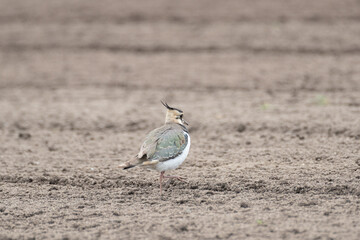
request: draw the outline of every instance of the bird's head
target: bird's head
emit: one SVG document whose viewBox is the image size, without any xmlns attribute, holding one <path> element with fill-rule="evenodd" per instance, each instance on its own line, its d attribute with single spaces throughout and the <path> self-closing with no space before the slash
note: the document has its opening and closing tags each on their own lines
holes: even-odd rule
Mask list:
<svg viewBox="0 0 360 240">
<path fill-rule="evenodd" d="M 161 102 L 167 109 L 166 117 L 165 122 L 166 123 L 177 123 L 183 125 L 188 125 L 188 124 L 183 118 L 183 111 L 179 109 L 171 107 L 167 104 L 162 101 Z"/>
</svg>

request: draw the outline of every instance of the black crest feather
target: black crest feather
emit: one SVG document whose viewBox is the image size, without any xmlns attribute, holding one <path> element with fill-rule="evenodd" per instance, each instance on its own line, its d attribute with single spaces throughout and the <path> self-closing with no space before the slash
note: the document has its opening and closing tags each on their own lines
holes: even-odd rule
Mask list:
<svg viewBox="0 0 360 240">
<path fill-rule="evenodd" d="M 182 113 L 183 111 L 179 109 L 172 107 L 169 106 L 166 102 L 160 101 L 168 110 L 176 110 Z"/>
</svg>

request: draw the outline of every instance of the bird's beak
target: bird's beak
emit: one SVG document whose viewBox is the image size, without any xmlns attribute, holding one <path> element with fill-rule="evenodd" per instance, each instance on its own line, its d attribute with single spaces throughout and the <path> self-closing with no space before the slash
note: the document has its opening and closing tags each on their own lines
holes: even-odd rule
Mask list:
<svg viewBox="0 0 360 240">
<path fill-rule="evenodd" d="M 188 122 L 187 123 L 184 119 L 182 120 L 185 125 L 189 125 Z"/>
</svg>

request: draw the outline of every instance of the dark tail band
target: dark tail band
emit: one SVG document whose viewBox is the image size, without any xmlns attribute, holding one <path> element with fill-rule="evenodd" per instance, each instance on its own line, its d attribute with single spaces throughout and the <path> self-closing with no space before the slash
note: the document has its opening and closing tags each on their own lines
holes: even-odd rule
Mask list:
<svg viewBox="0 0 360 240">
<path fill-rule="evenodd" d="M 123 170 L 129 169 L 135 167 L 137 165 L 130 165 L 123 167 Z"/>
</svg>

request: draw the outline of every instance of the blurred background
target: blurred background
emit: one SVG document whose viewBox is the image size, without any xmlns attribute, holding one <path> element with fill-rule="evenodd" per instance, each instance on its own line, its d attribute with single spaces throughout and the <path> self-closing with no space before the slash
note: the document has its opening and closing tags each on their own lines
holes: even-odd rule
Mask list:
<svg viewBox="0 0 360 240">
<path fill-rule="evenodd" d="M 37 106 L 29 112 L 29 106 L 17 105 L 17 110 L 22 109 L 27 122 L 17 124 L 31 124 L 32 118 L 46 118 L 42 124 L 66 127 L 70 125 L 76 128 L 94 128 L 108 126 L 121 128 L 125 123 L 119 124 L 125 113 L 146 122 L 147 116 L 139 116 L 134 106 L 150 109 L 146 114 L 151 114 L 159 108 L 159 100 L 163 99 L 180 107 L 196 106 L 200 110 L 223 107 L 224 111 L 210 114 L 222 118 L 228 107 L 239 107 L 249 103 L 254 109 L 274 107 L 281 96 L 272 94 L 286 93 L 287 102 L 305 101 L 304 103 L 344 101 L 348 104 L 354 99 L 346 100 L 339 95 L 329 96 L 334 93 L 348 91 L 352 93 L 359 90 L 360 32 L 359 18 L 360 14 L 359 0 L 333 0 L 309 1 L 290 0 L 222 1 L 202 0 L 166 1 L 162 0 L 146 1 L 119 1 L 115 0 L 95 1 L 70 0 L 58 1 L 35 0 L 29 1 L 1 0 L 0 25 L 0 86 L 3 98 L 26 102 L 30 101 Z M 49 111 L 59 112 L 61 105 L 54 105 L 67 99 L 70 105 L 60 110 L 67 116 L 67 122 L 59 116 L 49 115 Z M 5 104 L 2 109 L 11 116 L 12 107 Z M 225 120 L 228 122 L 243 115 L 239 112 Z M 201 120 L 199 115 L 194 115 L 195 127 Z M 96 106 L 101 111 L 106 107 L 108 111 L 94 113 Z M 208 95 L 215 92 L 224 96 Z"/>
<path fill-rule="evenodd" d="M 201 0 L 195 2 L 190 0 L 178 1 L 155 0 L 121 1 L 114 0 L 96 1 L 69 0 L 57 1 L 36 0 L 28 1 L 1 0 L 0 26 L 1 68 L 1 87 L 5 88 L 30 86 L 43 88 L 60 87 L 80 87 L 96 86 L 102 88 L 110 88 L 195 89 L 227 89 L 252 90 L 257 89 L 283 91 L 306 89 L 331 91 L 359 87 L 355 83 L 359 76 L 357 69 L 360 45 L 359 36 L 359 25 L 360 9 L 358 0 L 323 0 L 319 1 L 279 0 L 272 1 L 262 0 L 229 0 L 223 1 Z"/>
<path fill-rule="evenodd" d="M 93 236 L 135 238 L 170 239 L 178 234 L 185 238 L 240 238 L 266 235 L 273 239 L 292 237 L 300 239 L 356 239 L 358 235 L 359 198 L 360 80 L 360 0 L 223 0 L 185 0 L 177 1 L 155 0 L 64 0 L 60 1 L 38 0 L 0 0 L 0 193 L 4 193 L 0 203 L 0 212 L 6 213 L 0 227 L 0 236 L 16 238 L 38 236 L 52 238 Z M 163 123 L 165 111 L 159 100 L 165 100 L 172 106 L 182 109 L 190 126 L 192 145 L 189 157 L 176 174 L 189 177 L 189 184 L 177 183 L 166 190 L 168 202 L 158 202 L 157 174 L 143 170 L 123 172 L 115 167 L 136 154 L 146 133 Z M 175 227 L 165 225 L 148 226 L 154 218 L 165 223 L 171 220 Z"/>
</svg>

